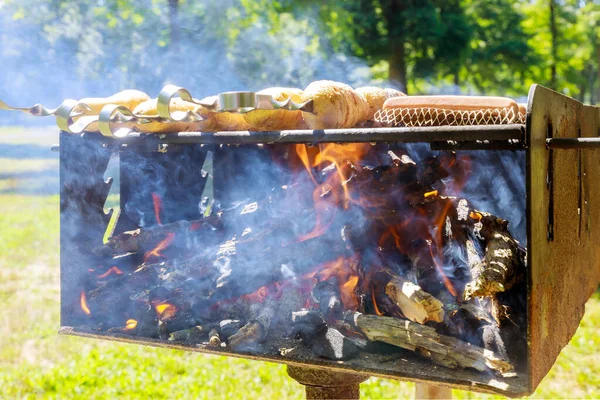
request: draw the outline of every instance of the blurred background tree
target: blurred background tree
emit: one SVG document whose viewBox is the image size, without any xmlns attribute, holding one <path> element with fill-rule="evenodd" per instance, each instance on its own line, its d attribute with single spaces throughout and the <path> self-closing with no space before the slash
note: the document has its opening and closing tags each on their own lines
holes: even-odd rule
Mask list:
<svg viewBox="0 0 600 400">
<path fill-rule="evenodd" d="M 133 87 L 155 94 L 167 82 L 184 85 L 200 96 L 225 90 L 256 89 L 274 85 L 305 86 L 314 79 L 341 80 L 353 85 L 369 84 L 390 84 L 410 93 L 438 93 L 497 94 L 524 98 L 531 83 L 540 83 L 585 102 L 597 102 L 600 97 L 600 4 L 594 0 L 361 0 L 348 2 L 305 0 L 207 0 L 200 2 L 188 0 L 91 0 L 83 3 L 61 0 L 0 0 L 0 98 L 19 105 L 39 101 L 55 105 L 65 98 L 108 95 L 123 88 Z"/>
</svg>

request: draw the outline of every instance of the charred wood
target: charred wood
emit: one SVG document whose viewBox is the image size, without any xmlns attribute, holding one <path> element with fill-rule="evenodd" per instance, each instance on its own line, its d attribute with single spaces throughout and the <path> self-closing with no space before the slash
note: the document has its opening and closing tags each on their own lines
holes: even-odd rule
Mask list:
<svg viewBox="0 0 600 400">
<path fill-rule="evenodd" d="M 181 341 L 191 343 L 199 343 L 206 335 L 209 331 L 209 327 L 202 325 L 198 325 L 193 327 L 177 331 L 171 332 L 168 339 L 170 341 Z"/>
<path fill-rule="evenodd" d="M 422 324 L 431 321 L 441 323 L 444 318 L 444 310 L 442 302 L 424 290 L 419 286 L 400 277 L 396 276 L 389 281 L 385 288 L 385 292 L 390 299 L 399 307 L 405 317 L 410 320 Z"/>
<path fill-rule="evenodd" d="M 177 242 L 182 243 L 194 237 L 201 237 L 205 244 L 211 235 L 216 236 L 221 226 L 221 220 L 217 215 L 205 218 L 191 221 L 178 221 L 166 224 L 140 228 L 118 234 L 109 238 L 106 244 L 95 249 L 94 253 L 100 255 L 114 255 L 135 252 L 144 252 L 153 249 L 170 235 L 177 237 Z"/>
<path fill-rule="evenodd" d="M 237 332 L 243 325 L 241 321 L 237 320 L 228 319 L 226 320 L 222 320 L 219 324 L 220 335 L 223 340 L 227 340 L 231 336 Z"/>
<path fill-rule="evenodd" d="M 251 351 L 266 338 L 267 330 L 261 322 L 257 321 L 252 321 L 243 326 L 240 330 L 228 338 L 228 346 L 237 351 Z"/>
<path fill-rule="evenodd" d="M 475 227 L 475 233 L 485 242 L 485 254 L 482 265 L 476 263 L 472 268 L 472 280 L 466 285 L 463 298 L 492 296 L 510 289 L 520 277 L 525 261 L 525 252 L 516 240 L 512 238 L 508 230 L 508 222 L 487 213 L 479 212 L 480 220 Z"/>
<path fill-rule="evenodd" d="M 435 362 L 451 368 L 474 368 L 480 371 L 492 370 L 502 373 L 508 372 L 514 369 L 513 365 L 507 360 L 502 358 L 487 350 L 470 344 L 459 339 L 437 333 L 433 328 L 408 321 L 389 317 L 369 315 L 354 314 L 354 323 L 371 341 L 380 341 L 422 354 L 430 358 Z"/>
<path fill-rule="evenodd" d="M 208 335 L 209 339 L 208 343 L 209 345 L 210 346 L 217 347 L 221 345 L 221 338 L 219 333 L 219 329 L 215 328 L 214 328 L 212 329 L 211 329 Z"/>
<path fill-rule="evenodd" d="M 326 280 L 318 283 L 314 286 L 311 292 L 311 296 L 314 302 L 318 304 L 321 311 L 327 318 L 335 318 L 340 317 L 343 310 L 343 305 L 341 300 L 341 296 L 339 288 L 339 283 L 337 277 L 333 276 Z"/>
</svg>

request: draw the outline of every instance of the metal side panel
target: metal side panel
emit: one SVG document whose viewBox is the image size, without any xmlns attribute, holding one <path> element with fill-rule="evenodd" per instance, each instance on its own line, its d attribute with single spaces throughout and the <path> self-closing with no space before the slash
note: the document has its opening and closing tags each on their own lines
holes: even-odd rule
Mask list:
<svg viewBox="0 0 600 400">
<path fill-rule="evenodd" d="M 558 355 L 574 334 L 585 311 L 585 304 L 600 282 L 600 152 L 592 150 L 547 149 L 546 138 L 598 137 L 600 125 L 600 108 L 588 106 L 541 86 L 533 85 L 530 90 L 528 103 L 526 132 L 529 149 L 527 161 L 528 233 L 529 296 L 528 301 L 529 324 L 528 329 L 529 352 L 530 392 L 534 390 L 552 367 Z"/>
<path fill-rule="evenodd" d="M 111 150 L 95 140 L 82 140 L 79 136 L 71 135 L 65 132 L 60 132 L 60 249 L 61 271 L 61 326 L 81 323 L 82 314 L 80 304 L 80 294 L 89 268 L 95 266 L 94 257 L 91 250 L 102 243 L 102 239 L 112 213 L 105 214 L 104 205 L 113 180 L 105 182 L 103 176 L 110 158 Z"/>
</svg>

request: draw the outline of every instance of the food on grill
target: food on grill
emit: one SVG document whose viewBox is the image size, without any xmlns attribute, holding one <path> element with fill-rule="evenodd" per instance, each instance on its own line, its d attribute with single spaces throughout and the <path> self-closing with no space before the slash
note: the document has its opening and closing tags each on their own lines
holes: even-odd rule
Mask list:
<svg viewBox="0 0 600 400">
<path fill-rule="evenodd" d="M 303 120 L 301 111 L 297 110 L 293 111 L 289 110 L 255 110 L 243 115 L 245 120 L 250 126 L 250 130 L 255 131 L 271 131 L 284 130 L 301 129 L 306 126 Z M 275 101 L 284 101 L 290 99 L 294 102 L 300 103 L 302 99 L 302 90 L 294 88 L 285 88 L 275 87 L 262 90 L 257 93 L 262 94 L 267 94 L 272 96 Z"/>
<path fill-rule="evenodd" d="M 98 115 L 104 106 L 111 104 L 120 105 L 132 110 L 140 104 L 150 99 L 150 96 L 141 91 L 135 90 L 125 90 L 105 98 L 84 98 L 78 101 L 87 105 L 91 110 L 90 114 Z M 94 132 L 98 132 L 98 124 L 94 122 L 86 128 L 87 131 Z"/>
<path fill-rule="evenodd" d="M 243 114 L 227 112 L 212 112 L 204 108 L 200 108 L 199 113 L 204 119 L 201 130 L 209 132 L 224 131 L 240 131 L 249 130 L 250 126 L 244 118 Z M 210 96 L 201 100 L 201 102 L 209 104 L 216 102 L 216 96 Z"/>
<path fill-rule="evenodd" d="M 427 126 L 501 124 L 516 123 L 520 122 L 519 106 L 513 99 L 498 97 L 464 96 L 407 96 L 405 97 L 397 97 L 386 100 L 382 109 L 375 114 L 375 121 L 391 126 Z"/>
<path fill-rule="evenodd" d="M 190 131 L 202 130 L 204 121 L 187 122 L 159 120 L 153 120 L 148 123 L 135 125 L 134 129 L 142 132 L 155 133 Z M 154 116 L 158 115 L 157 110 L 157 99 L 151 99 L 140 104 L 133 109 L 133 113 L 138 116 Z M 204 107 L 185 101 L 180 98 L 175 98 L 170 102 L 170 107 L 173 112 L 180 111 L 186 112 L 191 111 L 197 113 Z"/>
<path fill-rule="evenodd" d="M 105 98 L 84 98 L 79 101 L 80 103 L 84 103 L 89 106 L 94 114 L 99 114 L 104 105 L 113 104 L 124 106 L 131 110 L 140 104 L 150 99 L 150 96 L 143 92 L 136 90 L 125 90 Z"/>
<path fill-rule="evenodd" d="M 369 105 L 363 96 L 359 94 L 346 84 L 332 81 L 314 81 L 304 91 L 302 95 L 302 103 L 313 99 L 313 113 L 302 112 L 304 120 L 310 129 L 321 129 L 350 128 L 362 122 L 366 121 L 369 117 Z"/>
<path fill-rule="evenodd" d="M 383 108 L 384 102 L 388 99 L 395 97 L 406 96 L 405 94 L 395 89 L 389 88 L 384 88 L 386 89 L 370 86 L 357 88 L 355 91 L 363 96 L 369 105 L 369 120 L 373 120 L 375 113 Z"/>
</svg>

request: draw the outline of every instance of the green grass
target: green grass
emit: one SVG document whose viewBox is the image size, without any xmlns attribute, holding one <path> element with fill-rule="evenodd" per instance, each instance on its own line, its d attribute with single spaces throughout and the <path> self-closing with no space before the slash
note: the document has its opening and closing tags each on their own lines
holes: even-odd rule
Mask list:
<svg viewBox="0 0 600 400">
<path fill-rule="evenodd" d="M 303 388 L 288 377 L 281 365 L 95 340 L 57 335 L 59 324 L 59 257 L 58 252 L 59 196 L 28 196 L 8 194 L 0 196 L 0 398 L 83 398 L 87 399 L 138 398 L 273 398 L 303 398 Z M 534 394 L 534 398 L 580 397 L 596 398 L 600 396 L 600 339 L 598 333 L 600 322 L 600 296 L 597 292 L 586 306 L 586 314 L 575 336 L 562 353 L 552 370 Z M 372 378 L 361 386 L 362 398 L 405 398 L 413 396 L 414 384 Z M 490 396 L 454 390 L 454 398 L 495 398 Z M 14 168 L 33 171 L 40 166 L 19 161 Z M 0 162 L 0 174 L 12 171 L 13 164 Z"/>
</svg>

